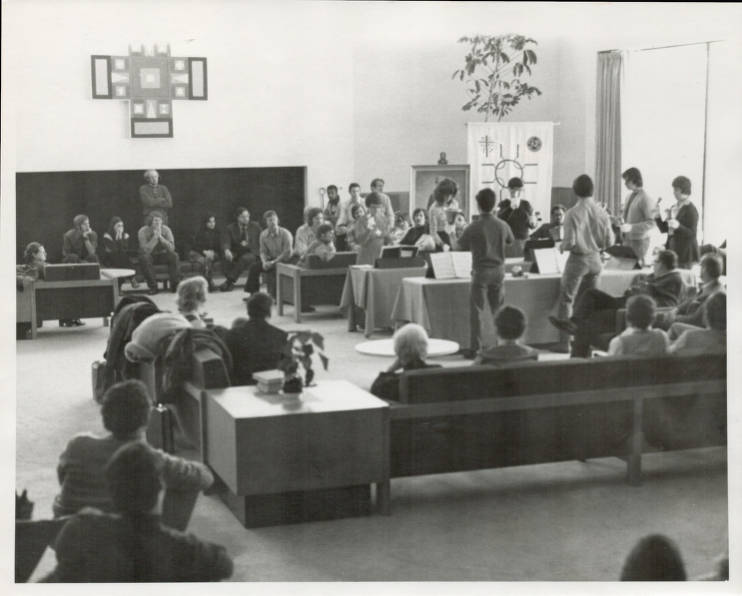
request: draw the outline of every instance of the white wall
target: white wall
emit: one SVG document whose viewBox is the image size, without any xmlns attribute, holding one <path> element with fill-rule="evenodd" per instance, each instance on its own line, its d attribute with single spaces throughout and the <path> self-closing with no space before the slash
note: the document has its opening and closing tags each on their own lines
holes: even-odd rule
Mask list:
<svg viewBox="0 0 742 596">
<path fill-rule="evenodd" d="M 353 102 L 351 53 L 336 51 L 335 33 L 342 24 L 325 6 L 293 5 L 289 11 L 285 7 L 232 2 L 208 3 L 111 3 L 33 2 L 4 6 L 3 39 L 10 52 L 3 56 L 3 79 L 8 76 L 15 92 L 14 130 L 3 130 L 4 137 L 15 132 L 16 166 L 18 171 L 285 166 L 308 166 L 308 196 L 317 199 L 316 188 L 335 176 L 349 177 L 353 170 L 352 118 Z M 208 59 L 208 101 L 174 101 L 174 139 L 130 139 L 127 101 L 90 99 L 90 54 L 127 55 L 129 45 L 152 44 L 171 45 L 171 55 L 204 56 Z"/>
</svg>

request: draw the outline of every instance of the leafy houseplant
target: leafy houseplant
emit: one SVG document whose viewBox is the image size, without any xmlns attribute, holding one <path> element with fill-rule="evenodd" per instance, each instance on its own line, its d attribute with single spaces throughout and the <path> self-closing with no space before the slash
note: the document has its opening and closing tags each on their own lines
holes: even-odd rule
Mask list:
<svg viewBox="0 0 742 596">
<path fill-rule="evenodd" d="M 325 370 L 328 368 L 329 360 L 324 353 L 324 337 L 318 333 L 307 331 L 296 331 L 290 333 L 284 346 L 278 368 L 284 372 L 284 382 L 283 389 L 284 393 L 300 394 L 303 387 L 311 385 L 315 375 L 312 360 L 315 355 L 319 358 Z"/>
<path fill-rule="evenodd" d="M 531 66 L 537 63 L 536 53 L 528 46 L 537 45 L 536 41 L 521 35 L 512 35 L 492 36 L 479 35 L 472 37 L 461 37 L 458 43 L 469 43 L 471 47 L 465 57 L 465 66 L 453 72 L 452 79 L 458 78 L 467 85 L 467 92 L 470 98 L 468 102 L 461 107 L 465 112 L 476 108 L 477 112 L 485 114 L 485 122 L 491 114 L 499 121 L 513 109 L 523 97 L 530 99 L 535 94 L 541 96 L 542 92 L 538 88 L 529 85 L 526 80 L 531 74 Z"/>
</svg>

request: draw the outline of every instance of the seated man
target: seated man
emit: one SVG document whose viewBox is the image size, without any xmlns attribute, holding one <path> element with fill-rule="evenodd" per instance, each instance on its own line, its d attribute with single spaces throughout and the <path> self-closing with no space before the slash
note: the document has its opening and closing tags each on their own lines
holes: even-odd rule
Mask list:
<svg viewBox="0 0 742 596">
<path fill-rule="evenodd" d="M 333 240 L 333 226 L 328 223 L 324 223 L 317 228 L 317 238 L 308 248 L 302 260 L 302 264 L 305 264 L 308 258 L 313 255 L 319 256 L 321 260 L 326 262 L 330 260 L 335 256 L 336 252 L 335 246 Z"/>
<path fill-rule="evenodd" d="M 680 323 L 673 324 L 670 331 L 670 338 L 678 336 L 677 340 L 673 342 L 669 349 L 671 353 L 684 354 L 699 354 L 713 352 L 726 352 L 726 292 L 720 291 L 713 294 L 705 303 L 704 313 L 705 327 L 701 328 Z"/>
<path fill-rule="evenodd" d="M 307 209 L 305 217 L 305 223 L 297 229 L 295 237 L 295 242 L 293 254 L 297 259 L 302 259 L 305 255 L 309 248 L 317 238 L 317 233 L 318 229 L 324 222 L 324 216 L 321 209 L 314 207 Z"/>
<path fill-rule="evenodd" d="M 654 272 L 646 277 L 641 276 L 622 297 L 615 297 L 596 289 L 589 289 L 582 293 L 578 299 L 571 318 L 566 320 L 549 317 L 549 321 L 557 328 L 575 336 L 572 345 L 572 357 L 589 357 L 590 344 L 600 344 L 599 335 L 615 330 L 615 312 L 626 305 L 629 297 L 635 294 L 644 294 L 653 298 L 657 306 L 672 306 L 677 305 L 684 289 L 684 282 L 681 274 L 677 267 L 677 257 L 673 251 L 665 250 L 658 253 L 654 262 Z"/>
<path fill-rule="evenodd" d="M 207 281 L 208 291 L 211 292 L 215 290 L 213 282 L 213 271 L 214 263 L 220 258 L 221 250 L 221 235 L 216 224 L 216 216 L 212 213 L 207 213 L 202 221 L 201 225 L 194 236 L 189 254 L 190 260 L 199 264 L 203 267 L 204 276 Z"/>
<path fill-rule="evenodd" d="M 496 345 L 488 348 L 482 349 L 476 358 L 474 364 L 498 365 L 538 359 L 538 351 L 522 343 L 521 339 L 525 332 L 527 325 L 525 313 L 520 309 L 516 307 L 505 305 L 498 310 L 494 322 L 498 341 Z"/>
<path fill-rule="evenodd" d="M 285 228 L 281 227 L 277 213 L 273 209 L 265 212 L 263 216 L 266 227 L 260 234 L 260 267 L 254 274 L 251 268 L 252 277 L 248 281 L 245 290 L 254 293 L 259 291 L 259 274 L 264 272 L 267 289 L 271 297 L 275 298 L 276 292 L 276 265 L 280 262 L 289 262 L 292 254 L 292 234 Z"/>
<path fill-rule="evenodd" d="M 73 222 L 74 227 L 66 232 L 63 237 L 63 263 L 98 262 L 97 247 L 98 243 L 97 239 L 97 235 L 91 228 L 88 216 L 81 214 L 74 217 Z"/>
<path fill-rule="evenodd" d="M 707 254 L 702 258 L 700 266 L 701 284 L 700 292 L 679 304 L 675 310 L 661 315 L 655 325 L 668 331 L 674 323 L 680 323 L 697 327 L 704 327 L 705 302 L 716 293 L 725 289 L 720 280 L 723 269 L 722 259 L 714 254 Z"/>
<path fill-rule="evenodd" d="M 622 333 L 612 338 L 609 345 L 608 354 L 612 356 L 623 355 L 632 355 L 649 357 L 660 356 L 667 353 L 669 342 L 667 335 L 663 330 L 650 328 L 655 316 L 656 306 L 655 302 L 650 296 L 638 294 L 629 298 L 626 305 L 627 309 L 626 319 L 628 326 Z"/>
<path fill-rule="evenodd" d="M 276 368 L 287 341 L 288 336 L 286 332 L 268 323 L 271 313 L 273 301 L 270 296 L 262 292 L 258 292 L 249 299 L 247 306 L 249 320 L 240 317 L 234 321 L 231 328 L 226 335 L 226 343 L 233 357 L 234 371 L 233 380 L 235 385 L 254 385 L 253 373 Z"/>
<path fill-rule="evenodd" d="M 399 372 L 418 369 L 441 367 L 437 364 L 429 364 L 425 362 L 428 349 L 428 335 L 424 328 L 418 324 L 408 323 L 395 332 L 393 340 L 394 350 L 396 357 L 393 363 L 386 371 L 380 373 L 374 381 L 370 389 L 371 393 L 385 400 L 399 401 L 399 387 L 400 377 Z"/>
<path fill-rule="evenodd" d="M 157 294 L 157 283 L 154 272 L 153 265 L 158 264 L 166 264 L 168 268 L 169 283 L 171 291 L 175 293 L 179 280 L 179 257 L 176 251 L 173 233 L 168 226 L 164 225 L 162 214 L 154 210 L 149 216 L 149 224 L 142 226 L 138 232 L 140 266 L 149 289 L 149 295 Z"/>
<path fill-rule="evenodd" d="M 91 508 L 83 510 L 66 523 L 57 538 L 55 547 L 57 560 L 56 568 L 44 579 L 48 582 L 193 582 L 216 581 L 230 577 L 233 571 L 233 563 L 223 547 L 163 526 L 158 511 L 161 471 L 156 453 L 143 442 L 131 442 L 117 450 L 105 467 L 105 477 L 113 512 L 104 513 Z"/>
<path fill-rule="evenodd" d="M 54 500 L 53 509 L 55 517 L 72 514 L 87 506 L 94 507 L 104 511 L 111 511 L 114 505 L 106 488 L 104 478 L 104 468 L 109 459 L 121 446 L 131 442 L 146 444 L 145 435 L 151 411 L 151 400 L 143 383 L 136 380 L 128 380 L 114 385 L 107 390 L 102 401 L 101 413 L 104 427 L 110 433 L 104 436 L 97 436 L 91 433 L 78 434 L 70 440 L 60 457 L 57 472 L 61 490 Z M 200 491 L 209 487 L 214 479 L 209 469 L 203 464 L 170 455 L 147 446 L 152 452 L 152 457 L 160 477 L 166 487 L 184 491 Z"/>
<path fill-rule="evenodd" d="M 248 269 L 248 282 L 245 287 L 245 291 L 251 291 L 249 284 L 251 283 L 249 271 L 251 267 L 260 267 L 260 237 L 262 232 L 258 224 L 250 221 L 250 214 L 247 208 L 241 206 L 236 209 L 236 222 L 230 223 L 226 228 L 222 237 L 222 252 L 224 259 L 226 281 L 219 287 L 222 292 L 231 291 L 244 270 Z"/>
<path fill-rule="evenodd" d="M 557 242 L 561 242 L 563 234 L 563 228 L 564 216 L 566 211 L 563 205 L 557 204 L 552 207 L 551 211 L 550 222 L 543 224 L 539 227 L 530 235 L 530 239 L 534 240 L 543 239 L 547 240 L 551 239 Z"/>
</svg>

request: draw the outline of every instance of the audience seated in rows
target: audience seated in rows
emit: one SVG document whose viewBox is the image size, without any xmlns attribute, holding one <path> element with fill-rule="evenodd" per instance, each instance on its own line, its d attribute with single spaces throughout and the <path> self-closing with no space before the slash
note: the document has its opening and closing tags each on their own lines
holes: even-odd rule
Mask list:
<svg viewBox="0 0 742 596">
<path fill-rule="evenodd" d="M 194 328 L 205 328 L 207 325 L 201 313 L 202 309 L 206 302 L 208 290 L 208 282 L 203 276 L 196 276 L 184 280 L 180 282 L 177 288 L 177 302 L 178 312 L 186 318 Z"/>
<path fill-rule="evenodd" d="M 57 562 L 55 569 L 45 578 L 45 582 L 185 582 L 216 581 L 230 577 L 233 571 L 233 562 L 223 547 L 163 526 L 158 511 L 162 472 L 161 455 L 142 442 L 136 441 L 125 444 L 114 453 L 101 473 L 101 479 L 105 478 L 112 512 L 106 513 L 90 508 L 84 509 L 68 521 L 58 535 L 55 546 Z"/>
<path fill-rule="evenodd" d="M 474 361 L 474 365 L 500 365 L 538 359 L 538 351 L 522 343 L 522 339 L 527 327 L 527 321 L 525 313 L 519 308 L 505 304 L 497 312 L 494 320 L 497 338 L 496 345 L 481 350 Z"/>
<path fill-rule="evenodd" d="M 61 490 L 54 500 L 53 509 L 55 517 L 72 514 L 87 506 L 95 507 L 104 511 L 111 511 L 113 506 L 104 481 L 104 469 L 107 462 L 117 449 L 130 442 L 146 443 L 145 435 L 152 407 L 152 401 L 143 383 L 136 380 L 128 380 L 114 385 L 106 391 L 102 401 L 101 414 L 104 428 L 110 433 L 104 436 L 98 436 L 89 432 L 79 434 L 70 440 L 60 457 L 57 469 Z M 202 491 L 213 483 L 213 476 L 205 465 L 169 455 L 146 445 L 151 451 L 159 475 L 166 487 L 187 491 Z"/>
<path fill-rule="evenodd" d="M 216 290 L 213 280 L 213 270 L 215 262 L 221 258 L 221 235 L 216 223 L 216 216 L 212 213 L 207 213 L 192 240 L 191 248 L 189 252 L 189 258 L 192 262 L 199 263 L 203 270 L 204 276 L 207 281 L 209 292 Z"/>
<path fill-rule="evenodd" d="M 158 211 L 151 211 L 148 216 L 147 223 L 138 230 L 139 252 L 139 261 L 142 273 L 148 286 L 150 294 L 157 294 L 157 283 L 154 270 L 154 265 L 159 264 L 167 265 L 169 281 L 172 292 L 175 292 L 180 278 L 179 263 L 179 257 L 176 251 L 174 237 L 170 228 L 163 223 L 163 215 Z"/>
<path fill-rule="evenodd" d="M 437 368 L 441 365 L 426 363 L 428 347 L 428 336 L 423 326 L 411 323 L 407 323 L 394 334 L 393 340 L 394 350 L 396 358 L 390 367 L 385 371 L 380 373 L 374 381 L 370 389 L 371 393 L 385 400 L 399 401 L 399 373 L 410 370 L 429 368 Z"/>
<path fill-rule="evenodd" d="M 669 348 L 669 352 L 683 355 L 698 354 L 713 352 L 726 352 L 726 292 L 720 291 L 713 294 L 706 302 L 704 306 L 704 315 L 705 327 L 702 328 L 681 323 L 673 323 L 670 332 L 670 338 L 678 337 Z"/>
<path fill-rule="evenodd" d="M 236 209 L 235 215 L 236 221 L 227 225 L 222 237 L 222 252 L 224 259 L 225 275 L 226 279 L 219 289 L 224 292 L 232 290 L 243 271 L 248 270 L 248 279 L 245 286 L 245 291 L 254 291 L 255 286 L 259 285 L 260 257 L 260 238 L 262 231 L 259 225 L 251 220 L 249 210 L 242 205 Z"/>
<path fill-rule="evenodd" d="M 247 304 L 248 319 L 240 318 L 235 319 L 230 330 L 226 333 L 226 343 L 232 355 L 234 366 L 233 380 L 235 385 L 254 385 L 253 373 L 276 368 L 289 335 L 284 331 L 268 323 L 273 305 L 273 299 L 265 293 L 261 292 L 252 295 Z"/>
<path fill-rule="evenodd" d="M 620 576 L 620 581 L 685 581 L 687 578 L 684 564 L 677 545 L 669 538 L 659 533 L 642 538 L 634 547 L 625 561 Z"/>
<path fill-rule="evenodd" d="M 634 295 L 646 295 L 652 297 L 656 305 L 664 307 L 677 305 L 685 289 L 683 278 L 677 267 L 677 257 L 673 251 L 665 250 L 658 253 L 653 264 L 654 272 L 648 276 L 638 275 L 630 288 L 622 297 L 615 297 L 595 288 L 586 289 L 577 299 L 572 316 L 569 320 L 549 317 L 549 321 L 559 329 L 574 336 L 571 353 L 573 357 L 589 357 L 590 345 L 600 344 L 600 335 L 615 330 L 615 312 L 626 305 L 628 299 Z"/>
<path fill-rule="evenodd" d="M 101 262 L 103 266 L 111 268 L 132 269 L 136 269 L 131 257 L 131 249 L 129 245 L 129 235 L 125 230 L 124 222 L 121 217 L 115 216 L 111 218 L 108 229 L 103 235 L 102 242 Z M 130 279 L 132 288 L 137 288 L 139 285 L 134 275 Z M 126 278 L 119 278 L 119 287 L 123 284 Z"/>
<path fill-rule="evenodd" d="M 62 250 L 63 256 L 62 263 L 99 262 L 97 251 L 98 243 L 97 234 L 92 230 L 88 216 L 80 213 L 73 218 L 73 228 L 67 231 L 63 236 L 63 245 Z"/>
<path fill-rule="evenodd" d="M 655 317 L 656 305 L 654 299 L 647 295 L 640 294 L 630 297 L 626 305 L 626 319 L 628 326 L 623 332 L 611 340 L 608 349 L 608 354 L 613 356 L 626 355 L 649 357 L 660 356 L 666 354 L 669 346 L 669 340 L 666 333 L 660 329 L 652 329 L 651 325 Z"/>
</svg>

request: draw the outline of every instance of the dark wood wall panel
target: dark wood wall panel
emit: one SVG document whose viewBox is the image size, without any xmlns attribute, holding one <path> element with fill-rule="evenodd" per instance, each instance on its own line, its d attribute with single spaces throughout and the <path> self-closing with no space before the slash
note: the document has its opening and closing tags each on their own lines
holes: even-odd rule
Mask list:
<svg viewBox="0 0 742 596">
<path fill-rule="evenodd" d="M 143 220 L 138 188 L 145 183 L 142 170 L 118 170 L 114 171 L 34 172 L 16 173 L 16 211 L 17 261 L 20 262 L 25 244 L 37 240 L 46 246 L 50 262 L 60 262 L 63 233 L 72 227 L 72 220 L 77 213 L 84 213 L 90 217 L 93 228 L 100 237 L 106 231 L 111 217 L 117 215 L 123 218 L 128 232 L 134 238 Z M 235 207 L 243 205 L 248 208 L 254 221 L 259 221 L 263 212 L 269 209 L 277 210 L 283 225 L 293 232 L 302 224 L 305 190 L 305 167 L 271 167 L 267 168 L 234 168 L 158 170 L 161 184 L 167 186 L 173 197 L 174 206 L 169 215 L 169 224 L 174 232 L 177 248 L 181 253 L 187 249 L 190 239 L 206 212 L 215 212 L 220 227 L 233 220 Z"/>
</svg>

